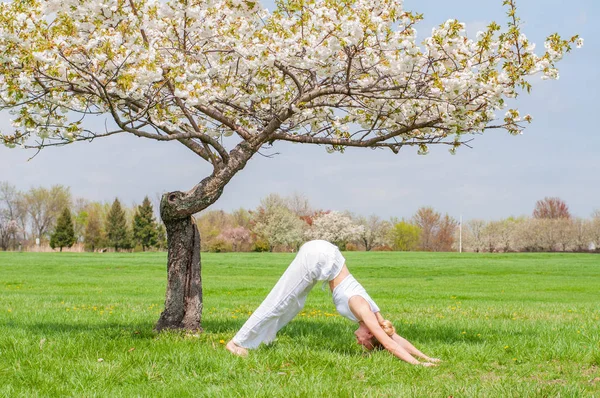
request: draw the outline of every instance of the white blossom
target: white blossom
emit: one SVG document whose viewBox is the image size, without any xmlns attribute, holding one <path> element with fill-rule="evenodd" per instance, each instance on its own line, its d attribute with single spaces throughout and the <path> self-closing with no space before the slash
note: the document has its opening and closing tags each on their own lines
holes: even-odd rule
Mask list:
<svg viewBox="0 0 600 398">
<path fill-rule="evenodd" d="M 307 233 L 308 237 L 311 239 L 322 239 L 340 245 L 345 245 L 347 242 L 358 238 L 364 230 L 364 226 L 355 224 L 351 217 L 337 211 L 333 211 L 322 215 L 314 219 L 312 227 Z"/>
<path fill-rule="evenodd" d="M 376 143 L 381 146 L 416 145 L 421 153 L 427 153 L 426 142 L 460 140 L 460 134 L 478 132 L 503 121 L 494 120 L 493 111 L 504 107 L 505 98 L 514 98 L 521 88 L 527 88 L 529 75 L 541 73 L 543 79 L 556 79 L 560 76 L 555 64 L 573 44 L 581 48 L 584 40 L 576 36 L 567 41 L 554 34 L 544 43 L 545 54 L 535 54 L 535 46 L 517 26 L 513 34 L 500 34 L 493 23 L 474 40 L 467 38 L 464 24 L 451 18 L 436 28 L 419 44 L 415 27 L 421 17 L 404 11 L 400 0 L 354 0 L 341 3 L 312 0 L 280 2 L 273 12 L 262 8 L 259 1 L 223 0 L 188 3 L 175 1 L 139 0 L 124 3 L 113 0 L 49 0 L 24 4 L 18 1 L 0 4 L 0 106 L 24 108 L 14 126 L 27 126 L 20 138 L 0 133 L 3 143 L 19 143 L 34 136 L 62 138 L 72 115 L 47 110 L 62 106 L 84 113 L 90 108 L 108 111 L 123 124 L 149 125 L 166 129 L 191 129 L 192 124 L 203 125 L 202 134 L 212 137 L 285 133 L 288 140 L 298 136 L 343 142 L 329 145 L 329 150 L 342 150 L 355 132 L 364 142 L 404 130 Z M 515 120 L 505 126 L 511 133 L 522 128 Z M 84 132 L 69 131 L 74 137 Z M 429 124 L 421 129 L 415 124 Z"/>
</svg>

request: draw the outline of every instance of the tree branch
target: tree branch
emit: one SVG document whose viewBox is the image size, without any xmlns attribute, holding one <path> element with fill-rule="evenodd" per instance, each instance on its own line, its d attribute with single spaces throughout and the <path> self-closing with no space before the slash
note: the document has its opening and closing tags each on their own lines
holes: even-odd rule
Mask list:
<svg viewBox="0 0 600 398">
<path fill-rule="evenodd" d="M 292 79 L 296 86 L 298 90 L 298 94 L 296 98 L 301 96 L 304 94 L 304 90 L 302 85 L 294 74 L 285 66 L 280 62 L 279 61 L 275 61 L 274 66 L 278 68 L 280 70 L 286 75 Z"/>
<path fill-rule="evenodd" d="M 206 151 L 210 157 L 212 165 L 216 167 L 218 163 L 218 161 L 214 156 L 208 145 L 212 146 L 219 154 L 223 162 L 227 163 L 229 159 L 229 155 L 225 150 L 218 142 L 207 135 L 202 133 L 199 127 L 193 117 L 188 111 L 183 103 L 179 97 L 175 96 L 174 92 L 174 88 L 171 82 L 167 80 L 167 84 L 178 106 L 184 114 L 194 130 L 198 133 L 198 136 L 194 138 L 199 138 L 202 142 L 204 146 Z"/>
</svg>

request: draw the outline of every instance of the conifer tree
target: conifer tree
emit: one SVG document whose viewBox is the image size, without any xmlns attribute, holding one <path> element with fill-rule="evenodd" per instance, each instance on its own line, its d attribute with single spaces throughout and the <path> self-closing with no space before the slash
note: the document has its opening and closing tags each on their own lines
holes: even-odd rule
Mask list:
<svg viewBox="0 0 600 398">
<path fill-rule="evenodd" d="M 106 236 L 109 247 L 115 247 L 115 251 L 119 251 L 119 249 L 126 249 L 130 248 L 130 242 L 125 213 L 118 199 L 115 199 L 106 217 Z"/>
<path fill-rule="evenodd" d="M 157 244 L 157 226 L 154 217 L 152 205 L 148 197 L 146 196 L 142 204 L 137 207 L 133 220 L 133 238 L 135 243 L 140 243 L 144 252 L 148 248 Z"/>
<path fill-rule="evenodd" d="M 51 236 L 50 243 L 52 249 L 58 247 L 62 253 L 63 247 L 71 247 L 76 241 L 74 229 L 70 211 L 68 208 L 64 208 L 63 212 L 57 221 L 57 224 L 55 229 Z"/>
<path fill-rule="evenodd" d="M 84 238 L 85 246 L 86 250 L 94 252 L 97 248 L 101 247 L 103 238 L 100 219 L 96 211 L 91 211 L 88 216 L 87 223 L 84 234 Z"/>
</svg>

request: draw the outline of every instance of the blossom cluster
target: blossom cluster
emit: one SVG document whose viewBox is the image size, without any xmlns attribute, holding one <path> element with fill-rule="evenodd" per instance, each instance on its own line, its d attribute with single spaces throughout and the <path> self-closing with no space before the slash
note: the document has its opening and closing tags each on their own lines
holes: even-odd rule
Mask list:
<svg viewBox="0 0 600 398">
<path fill-rule="evenodd" d="M 268 12 L 255 0 L 168 1 L 150 0 L 30 0 L 0 3 L 0 108 L 10 108 L 14 114 L 14 133 L 0 133 L 0 139 L 9 146 L 22 144 L 35 137 L 42 143 L 56 140 L 67 143 L 81 137 L 101 135 L 85 129 L 78 114 L 110 114 L 122 131 L 152 138 L 168 136 L 195 138 L 216 148 L 218 138 L 235 135 L 258 146 L 276 139 L 329 145 L 332 150 L 341 150 L 348 145 L 397 148 L 402 145 L 418 145 L 420 153 L 427 153 L 427 145 L 443 142 L 459 147 L 463 133 L 480 132 L 490 127 L 503 127 L 512 133 L 521 132 L 523 122 L 531 119 L 511 109 L 499 120 L 495 112 L 505 107 L 505 100 L 531 88 L 528 78 L 535 73 L 554 80 L 559 76 L 555 64 L 574 44 L 581 47 L 583 40 L 576 36 L 566 40 L 555 34 L 547 38 L 543 55 L 535 54 L 535 45 L 521 32 L 513 0 L 505 0 L 510 20 L 506 29 L 493 22 L 473 40 L 466 36 L 464 24 L 450 19 L 433 30 L 431 36 L 418 44 L 415 27 L 423 16 L 405 11 L 398 0 L 278 0 L 276 9 Z"/>
<path fill-rule="evenodd" d="M 314 220 L 312 228 L 308 231 L 307 236 L 310 239 L 320 239 L 336 243 L 350 241 L 358 239 L 360 235 L 364 232 L 365 226 L 355 224 L 351 217 L 342 213 L 336 211 L 332 211 L 321 215 Z"/>
</svg>

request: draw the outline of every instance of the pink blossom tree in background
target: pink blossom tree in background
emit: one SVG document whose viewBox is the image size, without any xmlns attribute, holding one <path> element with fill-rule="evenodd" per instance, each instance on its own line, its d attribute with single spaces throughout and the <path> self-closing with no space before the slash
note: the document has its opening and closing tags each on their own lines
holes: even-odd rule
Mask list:
<svg viewBox="0 0 600 398">
<path fill-rule="evenodd" d="M 239 227 L 227 228 L 218 236 L 222 239 L 226 241 L 232 245 L 232 250 L 237 252 L 242 245 L 247 245 L 251 242 L 251 238 L 250 231 L 244 227 L 238 226 Z"/>
</svg>

